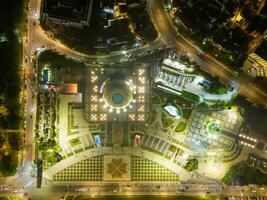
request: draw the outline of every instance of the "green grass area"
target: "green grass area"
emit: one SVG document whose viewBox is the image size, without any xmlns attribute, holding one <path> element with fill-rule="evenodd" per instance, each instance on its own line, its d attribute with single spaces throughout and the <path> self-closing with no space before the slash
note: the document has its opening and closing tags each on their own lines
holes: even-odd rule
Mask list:
<svg viewBox="0 0 267 200">
<path fill-rule="evenodd" d="M 10 197 L 9 196 L 10 200 L 23 200 L 25 198 L 19 197 Z"/>
<path fill-rule="evenodd" d="M 50 156 L 49 156 L 47 161 L 52 165 L 53 165 L 60 161 L 61 159 L 62 161 L 62 156 L 59 154 L 55 152 L 52 152 Z"/>
<path fill-rule="evenodd" d="M 181 96 L 189 100 L 193 100 L 191 101 L 196 102 L 198 103 L 200 101 L 200 97 L 197 95 L 187 91 L 183 90 L 181 93 Z"/>
<path fill-rule="evenodd" d="M 83 152 L 84 150 L 82 147 L 81 149 L 75 150 L 73 151 L 77 154 Z"/>
<path fill-rule="evenodd" d="M 178 153 L 178 156 L 183 156 L 184 155 L 184 151 L 180 149 Z"/>
<path fill-rule="evenodd" d="M 164 128 L 166 128 L 173 124 L 174 123 L 174 119 L 173 121 L 172 119 L 167 117 L 163 112 L 161 115 L 162 124 Z"/>
<path fill-rule="evenodd" d="M 186 127 L 186 123 L 182 122 L 179 122 L 179 123 L 175 129 L 176 132 L 180 132 L 184 131 L 184 130 Z"/>
<path fill-rule="evenodd" d="M 94 148 L 94 145 L 89 145 L 91 146 L 87 146 L 86 145 L 85 150 L 88 150 Z"/>
<path fill-rule="evenodd" d="M 69 154 L 68 152 L 67 157 L 73 156 L 75 154 L 72 152 L 70 153 Z"/>
<path fill-rule="evenodd" d="M 182 109 L 182 117 L 186 119 L 189 119 L 191 115 L 192 111 L 192 109 Z"/>
<path fill-rule="evenodd" d="M 156 95 L 158 95 L 161 100 L 163 104 L 167 102 L 169 103 L 173 103 L 178 105 L 180 107 L 189 107 L 191 106 L 193 102 L 187 99 L 185 99 L 179 96 L 175 95 L 171 94 L 173 93 L 168 93 L 158 89 L 153 89 L 153 92 L 158 94 Z"/>
<path fill-rule="evenodd" d="M 212 122 L 208 124 L 207 127 L 208 132 L 214 134 L 218 134 L 220 129 L 219 130 L 219 126 L 215 123 L 212 123 Z"/>
<path fill-rule="evenodd" d="M 171 145 L 169 148 L 169 152 L 170 151 L 174 153 L 179 149 L 175 146 Z"/>
<path fill-rule="evenodd" d="M 75 146 L 81 144 L 81 142 L 79 138 L 72 138 L 74 139 L 70 139 L 69 142 L 71 146 Z"/>
<path fill-rule="evenodd" d="M 126 196 L 118 195 L 120 196 L 113 195 L 115 196 L 102 196 L 96 197 L 96 195 L 93 199 L 98 200 L 121 200 L 125 199 L 142 200 L 223 200 L 224 198 L 220 196 L 208 196 L 198 195 L 186 196 L 182 195 L 164 196 L 158 196 L 160 195 L 154 196 L 131 196 Z M 92 196 L 87 196 L 83 195 L 85 196 L 75 196 L 77 197 L 71 196 L 69 196 L 65 199 L 68 200 L 88 200 L 93 198 L 90 197 Z"/>
</svg>

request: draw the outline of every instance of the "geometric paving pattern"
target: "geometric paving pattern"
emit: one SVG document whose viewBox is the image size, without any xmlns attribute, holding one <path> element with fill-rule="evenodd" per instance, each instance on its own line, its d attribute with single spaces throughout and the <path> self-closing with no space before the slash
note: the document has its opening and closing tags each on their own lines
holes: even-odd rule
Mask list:
<svg viewBox="0 0 267 200">
<path fill-rule="evenodd" d="M 66 182 L 85 181 L 101 181 L 102 179 L 102 175 L 103 171 L 102 169 L 103 163 L 103 159 L 102 155 L 97 157 L 93 157 L 89 159 L 82 161 L 71 166 L 54 175 L 53 180 L 55 182 Z"/>
<path fill-rule="evenodd" d="M 108 169 L 107 173 L 110 173 L 113 179 L 114 178 L 122 178 L 123 174 L 127 173 L 126 166 L 128 165 L 124 163 L 122 159 L 111 159 L 113 160 L 109 163 L 108 164 Z"/>
<path fill-rule="evenodd" d="M 179 180 L 179 176 L 170 170 L 154 162 L 140 157 L 132 156 L 131 159 L 131 180 L 134 181 L 177 181 Z"/>
<path fill-rule="evenodd" d="M 242 119 L 239 115 L 235 114 L 228 114 L 232 112 L 228 110 L 218 111 L 214 112 L 208 111 L 196 112 L 193 117 L 190 126 L 189 131 L 187 135 L 186 140 L 192 147 L 197 149 L 201 148 L 229 148 L 234 141 L 239 129 Z M 205 131 L 204 124 L 209 119 L 215 120 L 219 123 L 222 130 L 216 137 L 209 137 Z"/>
<path fill-rule="evenodd" d="M 120 158 L 116 159 L 111 159 L 111 162 L 106 162 L 109 164 L 108 173 L 104 169 L 104 156 L 97 156 L 80 162 L 66 168 L 60 172 L 53 176 L 53 182 L 80 182 L 95 181 L 112 180 L 103 177 L 103 173 L 109 174 L 115 176 L 114 179 L 127 175 L 122 179 L 132 181 L 179 181 L 179 176 L 170 170 L 154 162 L 144 158 L 133 156 L 130 157 L 129 164 L 131 166 L 125 166 L 127 162 L 125 158 L 123 159 Z M 129 179 L 127 176 L 129 172 Z"/>
<path fill-rule="evenodd" d="M 104 161 L 103 165 L 104 165 L 103 169 L 104 175 L 103 173 L 103 178 L 104 182 L 106 180 L 130 180 L 130 156 L 126 155 L 108 155 L 104 156 Z"/>
</svg>

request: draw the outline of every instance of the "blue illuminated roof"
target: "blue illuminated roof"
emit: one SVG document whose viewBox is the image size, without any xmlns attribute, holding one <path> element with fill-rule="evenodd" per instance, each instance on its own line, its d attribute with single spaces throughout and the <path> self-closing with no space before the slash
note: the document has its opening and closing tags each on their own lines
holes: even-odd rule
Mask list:
<svg viewBox="0 0 267 200">
<path fill-rule="evenodd" d="M 170 115 L 174 117 L 176 117 L 176 118 L 181 116 L 181 114 L 178 108 L 172 105 L 169 104 L 163 107 L 166 112 Z"/>
<path fill-rule="evenodd" d="M 115 93 L 112 97 L 112 101 L 116 104 L 121 104 L 123 101 L 123 95 L 119 93 Z"/>
<path fill-rule="evenodd" d="M 101 143 L 101 140 L 99 135 L 94 135 L 94 138 L 95 142 L 97 145 Z"/>
</svg>

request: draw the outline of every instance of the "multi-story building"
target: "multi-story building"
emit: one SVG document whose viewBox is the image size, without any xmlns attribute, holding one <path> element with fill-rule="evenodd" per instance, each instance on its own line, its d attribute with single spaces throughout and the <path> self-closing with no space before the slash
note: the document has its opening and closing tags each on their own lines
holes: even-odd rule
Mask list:
<svg viewBox="0 0 267 200">
<path fill-rule="evenodd" d="M 266 0 L 248 0 L 248 2 L 250 6 L 250 10 L 256 15 L 262 14 L 261 13 L 261 12 L 264 7 L 266 3 Z"/>
<path fill-rule="evenodd" d="M 92 9 L 93 0 L 42 0 L 41 11 L 41 20 L 49 20 L 54 23 L 66 25 L 64 26 L 71 26 L 81 28 L 85 26 L 89 26 L 90 25 L 90 21 Z"/>
<path fill-rule="evenodd" d="M 255 53 L 251 53 L 245 61 L 243 66 L 244 70 L 248 72 L 248 73 L 258 77 L 267 77 L 267 61 L 262 58 L 256 54 Z"/>
<path fill-rule="evenodd" d="M 247 28 L 249 25 L 248 21 L 242 16 L 241 11 L 242 10 L 238 10 L 233 14 L 235 15 L 231 18 L 230 19 L 228 22 L 229 23 L 230 21 L 230 25 L 234 27 L 239 27 L 243 30 L 247 29 Z"/>
</svg>

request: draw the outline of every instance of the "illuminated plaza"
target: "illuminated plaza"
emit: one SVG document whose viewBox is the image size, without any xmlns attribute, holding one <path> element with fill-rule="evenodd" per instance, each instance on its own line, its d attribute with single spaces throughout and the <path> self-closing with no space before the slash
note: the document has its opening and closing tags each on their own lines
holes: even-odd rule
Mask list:
<svg viewBox="0 0 267 200">
<path fill-rule="evenodd" d="M 150 91 L 149 80 L 149 72 L 147 68 L 135 67 L 134 69 L 122 68 L 119 69 L 115 68 L 93 68 L 89 70 L 86 76 L 87 82 L 86 80 L 85 93 L 83 94 L 84 104 L 84 110 L 86 119 L 91 122 L 125 122 L 129 121 L 144 122 L 147 118 L 150 108 L 149 104 L 150 100 L 149 95 Z"/>
<path fill-rule="evenodd" d="M 178 0 L 7 0 L 2 2 L 0 9 L 0 56 L 1 60 L 0 89 L 0 200 L 105 200 L 109 199 L 120 200 L 132 199 L 137 200 L 247 200 L 254 199 L 267 200 L 267 5 L 267 0 L 196 0 L 192 1 Z"/>
</svg>

